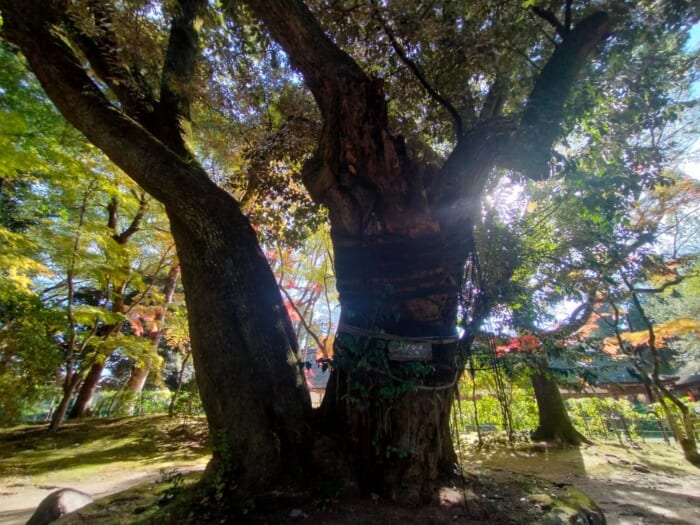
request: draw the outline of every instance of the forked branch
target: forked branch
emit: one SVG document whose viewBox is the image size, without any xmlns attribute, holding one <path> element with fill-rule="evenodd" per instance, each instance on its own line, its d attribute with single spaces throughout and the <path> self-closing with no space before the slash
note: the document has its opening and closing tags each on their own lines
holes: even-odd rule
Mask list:
<svg viewBox="0 0 700 525">
<path fill-rule="evenodd" d="M 380 24 L 391 43 L 392 47 L 399 58 L 410 70 L 432 99 L 443 107 L 451 116 L 454 124 L 457 141 L 463 135 L 464 129 L 462 117 L 454 106 L 432 86 L 421 69 L 416 62 L 411 59 L 399 42 L 393 30 L 385 19 L 381 15 L 375 1 L 371 0 L 370 2 L 373 8 L 373 12 L 375 17 Z"/>
<path fill-rule="evenodd" d="M 551 156 L 552 143 L 563 133 L 562 126 L 566 110 L 566 103 L 579 76 L 598 46 L 608 36 L 610 25 L 609 16 L 603 12 L 595 12 L 581 21 L 571 30 L 567 32 L 561 43 L 557 45 L 552 55 L 540 73 L 530 94 L 521 122 L 521 128 L 516 137 L 518 147 L 510 147 L 501 158 L 501 164 L 506 167 L 518 170 L 533 178 L 541 178 L 543 170 Z"/>
<path fill-rule="evenodd" d="M 277 42 L 285 49 L 293 66 L 301 72 L 322 113 L 326 115 L 335 111 L 338 100 L 339 86 L 343 84 L 368 84 L 368 78 L 354 60 L 342 50 L 327 36 L 316 18 L 301 0 L 246 0 L 246 3 L 257 17 L 263 22 Z"/>
</svg>

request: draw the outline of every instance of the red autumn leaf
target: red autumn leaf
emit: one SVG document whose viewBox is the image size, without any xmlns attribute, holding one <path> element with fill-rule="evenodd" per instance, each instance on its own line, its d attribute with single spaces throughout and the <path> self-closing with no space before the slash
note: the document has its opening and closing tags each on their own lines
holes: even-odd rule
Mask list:
<svg viewBox="0 0 700 525">
<path fill-rule="evenodd" d="M 299 322 L 301 319 L 299 315 L 292 305 L 289 301 L 285 300 L 284 303 L 289 317 L 292 322 Z"/>
</svg>

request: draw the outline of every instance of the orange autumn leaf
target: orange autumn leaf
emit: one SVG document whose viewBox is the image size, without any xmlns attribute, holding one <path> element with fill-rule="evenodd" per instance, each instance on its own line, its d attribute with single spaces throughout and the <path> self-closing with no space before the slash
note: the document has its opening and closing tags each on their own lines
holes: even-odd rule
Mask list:
<svg viewBox="0 0 700 525">
<path fill-rule="evenodd" d="M 663 345 L 669 340 L 684 334 L 694 334 L 700 338 L 700 321 L 695 319 L 687 318 L 679 318 L 668 322 L 659 324 L 654 326 L 654 332 L 657 345 Z M 636 347 L 649 344 L 649 330 L 641 330 L 639 331 L 622 333 L 620 337 L 626 343 L 634 347 Z M 615 336 L 606 338 L 603 342 L 603 351 L 609 354 L 614 354 L 618 353 L 619 349 L 617 338 Z"/>
</svg>

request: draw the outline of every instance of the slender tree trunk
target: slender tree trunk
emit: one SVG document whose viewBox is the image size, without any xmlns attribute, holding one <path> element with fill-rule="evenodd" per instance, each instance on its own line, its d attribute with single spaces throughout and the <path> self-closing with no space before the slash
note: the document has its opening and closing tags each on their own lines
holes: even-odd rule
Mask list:
<svg viewBox="0 0 700 525">
<path fill-rule="evenodd" d="M 99 360 L 93 363 L 80 389 L 77 399 L 70 412 L 69 419 L 85 417 L 90 409 L 97 386 L 105 367 L 105 363 L 110 355 L 105 355 Z M 139 209 L 128 228 L 121 233 L 117 231 L 119 205 L 117 198 L 112 198 L 107 207 L 108 212 L 107 227 L 113 231 L 112 238 L 120 245 L 125 245 L 139 229 L 146 209 L 146 199 L 142 196 Z M 120 286 L 114 286 L 112 292 L 114 296 L 111 311 L 123 313 L 124 301 L 124 295 L 126 291 L 126 282 L 121 282 Z M 121 322 L 114 325 L 101 326 L 98 330 L 98 334 L 106 338 L 118 333 L 122 326 Z"/>
<path fill-rule="evenodd" d="M 700 467 L 700 455 L 697 445 L 697 440 L 695 434 L 695 416 L 683 402 L 663 385 L 656 375 L 651 377 L 652 387 L 666 417 L 668 423 L 676 440 L 680 445 L 686 460 L 696 466 Z M 676 417 L 668 403 L 669 401 L 675 407 L 680 417 Z"/>
<path fill-rule="evenodd" d="M 62 398 L 52 416 L 49 426 L 49 430 L 54 431 L 58 430 L 64 419 L 68 410 L 71 401 L 74 394 L 80 383 L 80 378 L 79 374 L 75 373 L 70 376 L 71 377 L 66 379 L 63 389 L 64 390 Z"/>
<path fill-rule="evenodd" d="M 174 393 L 173 392 L 169 407 L 168 412 L 169 417 L 174 417 L 177 400 L 182 389 L 182 388 L 186 366 L 191 356 L 191 349 L 188 349 L 182 361 L 179 372 L 178 377 L 177 385 Z"/>
<path fill-rule="evenodd" d="M 547 361 L 543 358 L 537 358 L 537 370 L 532 374 L 531 379 L 534 390 L 539 412 L 539 425 L 532 435 L 533 441 L 541 441 L 556 442 L 563 445 L 578 446 L 592 442 L 575 429 L 570 419 L 562 396 L 556 383 L 547 371 Z"/>
<path fill-rule="evenodd" d="M 68 416 L 69 419 L 82 418 L 88 415 L 96 389 L 105 367 L 104 362 L 95 362 L 92 366 L 83 382 L 75 402 Z"/>
<path fill-rule="evenodd" d="M 80 217 L 73 241 L 73 247 L 66 276 L 67 288 L 67 301 L 66 315 L 68 323 L 68 339 L 66 343 L 67 358 L 65 364 L 66 374 L 63 387 L 63 396 L 51 420 L 49 427 L 50 431 L 56 431 L 62 423 L 66 415 L 69 404 L 75 391 L 80 385 L 82 378 L 80 369 L 74 370 L 78 357 L 86 347 L 89 340 L 95 330 L 90 335 L 84 334 L 79 345 L 78 342 L 78 324 L 74 316 L 75 286 L 74 278 L 79 246 L 80 246 L 85 217 L 89 199 L 95 187 L 92 182 L 83 195 L 80 211 Z"/>
<path fill-rule="evenodd" d="M 131 416 L 134 412 L 137 398 L 142 392 L 150 372 L 150 366 L 145 365 L 134 365 L 128 380 L 125 386 L 123 395 L 120 399 L 118 406 L 118 411 Z"/>
<path fill-rule="evenodd" d="M 136 399 L 143 389 L 151 370 L 150 364 L 145 362 L 139 363 L 138 362 L 133 365 L 130 375 L 124 389 L 124 395 L 119 398 L 117 409 L 120 413 L 133 414 Z M 162 338 L 165 331 L 165 308 L 172 302 L 177 282 L 180 275 L 180 267 L 177 263 L 170 270 L 163 289 L 164 299 L 164 308 L 159 310 L 154 319 L 155 325 L 154 329 L 149 330 L 148 335 L 152 342 L 154 351 L 157 352 Z"/>
<path fill-rule="evenodd" d="M 53 414 L 50 422 L 49 429 L 53 431 L 58 430 L 66 414 L 72 396 L 72 392 L 66 394 L 65 392 L 61 400 Z"/>
<path fill-rule="evenodd" d="M 664 412 L 675 437 L 681 446 L 686 460 L 696 466 L 700 467 L 700 453 L 698 449 L 694 425 L 695 416 L 681 400 L 663 384 L 660 377 L 661 363 L 659 352 L 656 343 L 656 335 L 654 325 L 651 319 L 646 313 L 638 296 L 634 291 L 632 285 L 626 281 L 628 288 L 632 291 L 631 298 L 647 330 L 648 338 L 647 344 L 652 357 L 652 373 L 647 373 L 639 361 L 635 362 L 635 367 L 655 394 Z M 668 405 L 667 400 L 675 407 L 680 417 L 680 425 Z M 624 348 L 618 329 L 616 333 L 621 348 Z M 615 310 L 617 321 L 617 308 Z"/>
</svg>

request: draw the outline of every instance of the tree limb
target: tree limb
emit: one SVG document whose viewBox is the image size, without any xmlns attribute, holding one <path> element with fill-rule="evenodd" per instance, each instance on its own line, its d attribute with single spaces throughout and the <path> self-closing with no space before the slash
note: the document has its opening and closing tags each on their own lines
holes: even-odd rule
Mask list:
<svg viewBox="0 0 700 525">
<path fill-rule="evenodd" d="M 155 101 L 147 82 L 138 71 L 133 71 L 123 65 L 118 52 L 120 46 L 119 39 L 113 30 L 114 20 L 113 13 L 114 7 L 111 3 L 91 0 L 86 4 L 92 15 L 96 30 L 93 35 L 88 35 L 77 26 L 75 22 L 64 19 L 71 35 L 89 62 L 93 70 L 118 98 L 125 113 L 143 124 Z"/>
<path fill-rule="evenodd" d="M 244 0 L 252 11 L 266 26 L 276 41 L 285 49 L 293 66 L 300 71 L 324 115 L 336 110 L 338 86 L 344 83 L 366 83 L 369 79 L 353 59 L 336 45 L 325 33 L 316 18 L 301 0 Z M 230 6 L 233 1 L 229 0 L 226 4 Z"/>
<path fill-rule="evenodd" d="M 410 59 L 398 40 L 395 34 L 387 22 L 381 15 L 375 1 L 370 0 L 373 10 L 374 15 L 388 37 L 394 50 L 402 62 L 407 66 L 427 92 L 432 99 L 443 107 L 452 117 L 455 129 L 455 134 L 458 139 L 463 135 L 464 129 L 462 117 L 454 106 L 432 86 L 419 66 L 414 61 Z"/>
<path fill-rule="evenodd" d="M 125 230 L 117 234 L 115 230 L 113 237 L 116 242 L 121 245 L 126 244 L 135 233 L 140 230 L 140 226 L 148 206 L 148 199 L 145 193 L 141 195 L 139 202 L 139 207 L 130 224 Z M 116 227 L 115 223 L 114 227 Z"/>
<path fill-rule="evenodd" d="M 505 102 L 509 84 L 508 80 L 503 76 L 499 74 L 491 85 L 480 113 L 480 120 L 488 120 L 500 116 Z"/>
<path fill-rule="evenodd" d="M 589 321 L 595 310 L 595 305 L 598 301 L 595 292 L 589 294 L 587 300 L 576 308 L 574 310 L 564 324 L 553 330 L 540 332 L 540 334 L 544 336 L 558 338 L 565 337 L 577 331 Z"/>
<path fill-rule="evenodd" d="M 564 27 L 568 33 L 571 29 L 572 25 L 572 8 L 573 0 L 566 0 L 565 8 L 564 23 Z"/>
<path fill-rule="evenodd" d="M 206 0 L 178 0 L 178 14 L 172 18 L 167 50 L 161 77 L 161 91 L 160 100 L 155 111 L 160 138 L 179 153 L 187 156 L 191 156 L 183 138 L 182 119 L 190 120 L 190 98 L 188 92 L 194 75 L 199 54 L 199 35 L 196 25 L 206 9 L 207 4 Z M 166 140 L 163 135 L 168 135 Z"/>
<path fill-rule="evenodd" d="M 562 38 L 566 38 L 569 32 L 569 29 L 559 21 L 555 15 L 549 10 L 536 6 L 531 9 L 534 13 L 554 27 L 557 33 Z"/>
<path fill-rule="evenodd" d="M 11 0 L 0 0 L 0 8 L 3 18 L 3 37 L 17 45 L 25 56 L 49 97 L 68 120 L 151 195 L 173 209 L 191 210 L 204 193 L 209 193 L 214 185 L 200 167 L 190 159 L 182 159 L 150 132 L 111 103 L 90 78 L 76 55 L 55 30 L 62 22 L 64 14 L 56 1 L 28 0 L 19 4 Z M 164 173 L 164 165 L 168 171 Z"/>
<path fill-rule="evenodd" d="M 567 101 L 579 75 L 598 45 L 607 37 L 610 27 L 610 20 L 608 14 L 601 12 L 595 12 L 584 19 L 567 33 L 561 44 L 557 45 L 553 54 L 539 75 L 531 92 L 521 122 L 521 128 L 512 147 L 508 148 L 500 160 L 503 166 L 521 171 L 531 178 L 539 178 L 551 155 L 552 144 L 562 133 L 562 124 L 565 114 Z"/>
<path fill-rule="evenodd" d="M 580 72 L 595 49 L 608 33 L 609 21 L 607 14 L 598 12 L 589 16 L 577 25 L 556 48 L 552 56 L 539 74 L 519 125 L 511 118 L 492 117 L 479 123 L 461 138 L 442 167 L 433 194 L 443 212 L 442 222 L 460 221 L 464 202 L 479 195 L 489 173 L 495 165 L 518 170 L 536 179 L 551 156 L 552 143 L 561 135 L 561 128 L 565 113 L 565 105 Z M 499 89 L 494 84 L 493 89 L 495 99 Z"/>
<path fill-rule="evenodd" d="M 630 285 L 630 291 L 633 294 L 654 294 L 661 293 L 667 289 L 678 284 L 682 283 L 685 277 L 680 275 L 675 278 L 657 287 L 652 287 L 636 288 Z"/>
<path fill-rule="evenodd" d="M 432 192 L 434 203 L 442 212 L 441 222 L 446 223 L 460 222 L 464 217 L 460 217 L 467 203 L 467 209 L 474 203 L 468 200 L 478 198 L 487 178 L 497 161 L 500 154 L 510 141 L 512 135 L 517 128 L 515 121 L 509 118 L 500 117 L 489 119 L 478 124 L 462 136 L 444 163 L 435 179 L 435 187 Z"/>
</svg>

